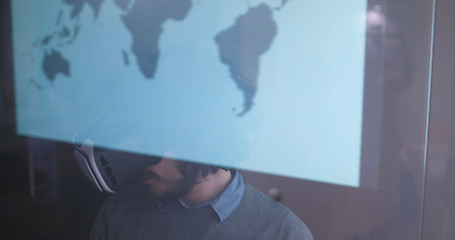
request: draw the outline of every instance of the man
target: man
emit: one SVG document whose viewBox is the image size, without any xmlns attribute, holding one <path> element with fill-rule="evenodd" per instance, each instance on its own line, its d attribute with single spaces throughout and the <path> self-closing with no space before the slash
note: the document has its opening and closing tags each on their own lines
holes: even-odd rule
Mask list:
<svg viewBox="0 0 455 240">
<path fill-rule="evenodd" d="M 132 185 L 113 195 L 107 200 L 101 209 L 92 230 L 91 240 L 114 239 L 130 240 L 141 239 L 211 239 L 262 239 L 292 239 L 313 240 L 311 233 L 301 220 L 297 217 L 287 208 L 266 196 L 244 182 L 238 171 L 194 163 L 190 163 L 164 158 L 158 164 L 147 166 L 142 177 L 143 184 Z"/>
</svg>

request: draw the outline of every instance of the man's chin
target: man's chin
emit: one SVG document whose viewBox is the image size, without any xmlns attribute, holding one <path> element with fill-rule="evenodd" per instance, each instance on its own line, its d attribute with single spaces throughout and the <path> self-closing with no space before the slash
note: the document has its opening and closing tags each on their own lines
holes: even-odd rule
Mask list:
<svg viewBox="0 0 455 240">
<path fill-rule="evenodd" d="M 161 189 L 157 189 L 156 187 L 148 185 L 148 192 L 153 202 L 159 203 L 161 202 L 165 202 L 174 199 L 176 199 L 184 195 L 184 193 L 176 192 L 168 192 Z"/>
<path fill-rule="evenodd" d="M 162 181 L 158 181 L 155 179 L 147 179 L 150 181 L 143 181 L 147 184 L 149 194 L 154 202 L 162 202 L 170 200 L 179 198 L 192 191 L 193 188 L 196 184 L 196 182 L 192 181 L 189 182 L 184 180 L 176 181 L 167 181 L 169 182 Z"/>
</svg>

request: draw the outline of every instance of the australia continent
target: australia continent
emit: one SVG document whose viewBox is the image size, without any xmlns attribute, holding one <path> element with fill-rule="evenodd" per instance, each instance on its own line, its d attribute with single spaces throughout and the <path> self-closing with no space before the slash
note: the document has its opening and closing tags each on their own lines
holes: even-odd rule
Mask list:
<svg viewBox="0 0 455 240">
<path fill-rule="evenodd" d="M 260 58 L 270 47 L 277 33 L 277 26 L 273 19 L 271 8 L 264 4 L 250 9 L 246 14 L 239 16 L 236 20 L 234 25 L 216 35 L 215 40 L 218 46 L 220 59 L 222 63 L 226 64 L 229 69 L 231 78 L 235 81 L 238 88 L 243 92 L 244 98 L 244 102 L 243 111 L 238 115 L 241 116 L 249 111 L 253 105 L 253 100 L 257 90 L 258 84 L 259 64 Z"/>
<path fill-rule="evenodd" d="M 158 46 L 159 39 L 163 30 L 162 26 L 169 19 L 180 21 L 184 19 L 187 15 L 192 6 L 192 0 L 136 0 L 131 8 L 125 16 L 123 16 L 123 21 L 133 38 L 131 50 L 136 58 L 140 70 L 145 77 L 150 79 L 154 77 L 157 67 L 160 52 Z"/>
<path fill-rule="evenodd" d="M 62 27 L 63 10 L 60 10 L 56 20 L 56 24 L 59 29 L 56 31 L 46 36 L 40 41 L 38 41 L 39 45 L 35 44 L 42 48 L 45 48 L 45 54 L 41 64 L 43 72 L 48 80 L 53 81 L 59 73 L 69 77 L 71 76 L 70 68 L 71 70 L 70 62 L 62 56 L 63 55 L 52 47 L 56 45 L 61 47 L 69 45 L 75 41 L 78 35 L 81 26 L 78 23 L 78 19 L 83 8 L 87 4 L 93 8 L 95 19 L 97 18 L 102 4 L 104 0 L 63 0 L 62 2 L 69 6 L 71 10 L 71 24 L 69 28 L 65 23 Z"/>
<path fill-rule="evenodd" d="M 62 56 L 59 52 L 53 49 L 52 49 L 50 53 L 51 54 L 46 53 L 42 62 L 42 67 L 43 71 L 48 79 L 52 82 L 54 80 L 57 74 L 62 74 L 68 77 L 70 77 L 70 65 L 68 61 L 64 58 Z"/>
</svg>

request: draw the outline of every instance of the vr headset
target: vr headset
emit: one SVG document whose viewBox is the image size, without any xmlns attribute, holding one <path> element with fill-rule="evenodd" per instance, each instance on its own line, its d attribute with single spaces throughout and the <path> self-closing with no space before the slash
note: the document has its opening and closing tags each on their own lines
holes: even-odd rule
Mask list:
<svg viewBox="0 0 455 240">
<path fill-rule="evenodd" d="M 160 162 L 161 158 L 138 154 L 95 147 L 92 140 L 86 139 L 80 144 L 74 144 L 73 154 L 85 176 L 101 191 L 113 193 L 118 191 L 126 185 L 140 181 L 140 175 L 147 166 L 156 164 Z M 73 143 L 75 142 L 73 138 Z"/>
</svg>

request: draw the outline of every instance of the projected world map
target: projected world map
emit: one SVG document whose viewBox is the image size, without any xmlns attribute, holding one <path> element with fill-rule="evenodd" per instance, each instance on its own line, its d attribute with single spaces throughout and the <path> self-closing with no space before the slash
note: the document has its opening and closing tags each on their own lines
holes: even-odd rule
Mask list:
<svg viewBox="0 0 455 240">
<path fill-rule="evenodd" d="M 260 58 L 270 47 L 277 32 L 277 26 L 273 19 L 273 10 L 266 3 L 251 8 L 245 13 L 239 16 L 230 28 L 223 30 L 214 37 L 219 49 L 220 61 L 229 67 L 230 75 L 244 95 L 244 110 L 238 115 L 242 115 L 251 109 L 258 84 L 258 78 L 260 66 Z M 163 28 L 163 24 L 169 20 L 184 21 L 193 4 L 191 0 L 114 0 L 118 7 L 126 12 L 121 17 L 125 26 L 131 34 L 133 39 L 131 51 L 136 59 L 140 71 L 147 79 L 153 79 L 157 68 L 160 52 L 158 44 Z M 72 44 L 77 38 L 81 26 L 77 23 L 82 9 L 86 6 L 92 8 L 95 22 L 103 5 L 103 0 L 62 0 L 70 9 L 71 28 L 62 23 L 62 9 L 59 13 L 56 22 L 56 30 L 51 34 L 45 36 L 39 42 L 40 47 L 51 48 L 44 56 L 42 63 L 42 67 L 46 76 L 50 81 L 54 80 L 57 74 L 62 74 L 70 78 L 71 61 L 62 56 L 59 52 L 50 46 L 51 42 L 56 42 L 62 46 Z M 129 56 L 126 51 L 122 51 L 125 64 L 129 65 Z M 277 11 L 286 5 L 287 0 L 283 0 L 280 8 L 273 9 Z"/>
<path fill-rule="evenodd" d="M 75 135 L 83 134 L 100 147 L 160 156 L 170 153 L 180 159 L 353 186 L 359 185 L 359 178 L 365 56 L 365 23 L 362 19 L 366 13 L 366 0 L 360 0 L 347 4 L 341 1 L 269 0 L 67 0 L 40 1 L 15 0 L 12 4 L 13 35 L 17 124 L 18 133 L 27 136 L 67 142 L 72 142 Z M 347 169 L 341 174 L 339 168 Z"/>
</svg>

